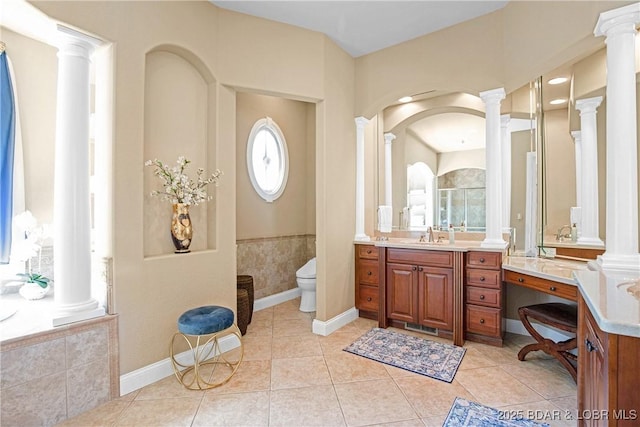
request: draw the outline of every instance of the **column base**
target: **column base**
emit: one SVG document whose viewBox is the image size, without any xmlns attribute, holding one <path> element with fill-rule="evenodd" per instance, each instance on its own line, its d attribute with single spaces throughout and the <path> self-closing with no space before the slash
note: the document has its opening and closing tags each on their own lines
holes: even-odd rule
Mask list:
<svg viewBox="0 0 640 427">
<path fill-rule="evenodd" d="M 577 238 L 576 244 L 582 245 L 593 246 L 601 248 L 604 248 L 605 246 L 604 242 L 600 239 L 596 237 L 587 237 L 581 236 Z"/>
<path fill-rule="evenodd" d="M 479 247 L 484 248 L 503 249 L 507 249 L 508 243 L 501 239 L 484 239 Z"/>
<path fill-rule="evenodd" d="M 619 272 L 630 272 L 635 273 L 640 272 L 640 253 L 634 254 L 609 254 L 606 252 L 597 258 L 596 263 L 599 268 L 604 271 Z"/>
<path fill-rule="evenodd" d="M 82 304 L 76 304 L 69 306 L 57 306 L 54 311 L 52 317 L 52 322 L 53 326 L 58 326 L 103 316 L 105 315 L 105 311 L 104 307 L 98 305 L 96 300 L 91 299 L 90 301 Z"/>
<path fill-rule="evenodd" d="M 356 234 L 354 238 L 355 241 L 371 241 L 371 239 L 368 235 L 364 234 Z"/>
</svg>

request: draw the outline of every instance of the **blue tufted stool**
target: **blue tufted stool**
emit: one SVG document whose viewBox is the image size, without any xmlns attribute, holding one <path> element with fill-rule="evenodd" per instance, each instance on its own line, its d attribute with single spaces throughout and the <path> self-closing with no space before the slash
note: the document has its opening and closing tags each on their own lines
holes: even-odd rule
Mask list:
<svg viewBox="0 0 640 427">
<path fill-rule="evenodd" d="M 210 389 L 225 384 L 236 372 L 243 358 L 243 347 L 240 330 L 234 321 L 234 314 L 231 309 L 219 306 L 202 306 L 184 312 L 178 319 L 178 330 L 171 339 L 170 356 L 174 372 L 181 384 L 188 389 L 195 390 Z M 220 347 L 219 339 L 234 334 L 240 342 L 239 355 L 232 360 L 228 360 L 229 356 L 225 357 Z M 186 342 L 191 354 L 187 357 L 188 351 L 178 356 L 174 353 L 176 346 L 182 341 Z M 224 373 L 216 372 L 217 368 L 223 366 L 229 370 L 223 368 Z M 201 369 L 207 365 L 212 365 L 214 370 Z"/>
</svg>

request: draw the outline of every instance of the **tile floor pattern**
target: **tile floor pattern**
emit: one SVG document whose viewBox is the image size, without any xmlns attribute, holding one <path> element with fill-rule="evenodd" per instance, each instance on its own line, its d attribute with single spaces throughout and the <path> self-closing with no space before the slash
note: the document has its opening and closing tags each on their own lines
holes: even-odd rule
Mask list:
<svg viewBox="0 0 640 427">
<path fill-rule="evenodd" d="M 509 334 L 504 347 L 500 348 L 469 342 L 465 344 L 467 351 L 454 380 L 450 384 L 379 363 L 341 350 L 371 328 L 377 326 L 376 322 L 360 318 L 326 337 L 314 335 L 310 330 L 314 313 L 303 313 L 298 310 L 299 300 L 293 300 L 255 313 L 243 339 L 245 347 L 244 359 L 236 375 L 226 385 L 207 391 L 190 391 L 183 388 L 173 375 L 64 422 L 61 426 L 372 426 L 441 426 L 456 396 L 509 411 L 537 414 L 537 418 L 561 416 L 560 420 L 546 420 L 551 426 L 575 426 L 576 422 L 567 418 L 577 408 L 576 385 L 559 363 L 541 352 L 530 353 L 531 360 L 519 362 L 516 352 L 532 338 Z M 416 334 L 436 341 L 440 338 Z"/>
</svg>

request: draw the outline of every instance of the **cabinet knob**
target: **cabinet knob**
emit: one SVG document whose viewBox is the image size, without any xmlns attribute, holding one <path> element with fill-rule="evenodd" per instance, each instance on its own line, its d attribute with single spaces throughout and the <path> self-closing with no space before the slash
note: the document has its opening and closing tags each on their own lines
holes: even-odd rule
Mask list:
<svg viewBox="0 0 640 427">
<path fill-rule="evenodd" d="M 598 348 L 591 343 L 588 338 L 585 338 L 585 344 L 586 348 L 589 352 L 596 351 L 597 351 Z"/>
<path fill-rule="evenodd" d="M 486 281 L 485 280 L 485 277 L 483 276 L 481 276 L 479 280 L 482 282 Z"/>
<path fill-rule="evenodd" d="M 417 269 L 417 267 L 416 266 L 412 266 L 412 271 L 416 271 Z"/>
<path fill-rule="evenodd" d="M 372 250 L 371 252 L 371 249 L 368 249 L 367 252 L 367 254 L 371 254 Z"/>
<path fill-rule="evenodd" d="M 480 300 L 484 300 L 485 298 L 485 296 L 484 295 L 480 295 L 479 298 Z"/>
<path fill-rule="evenodd" d="M 419 267 L 418 269 L 419 271 L 423 271 L 423 267 Z"/>
<path fill-rule="evenodd" d="M 367 299 L 368 302 L 371 302 L 372 300 L 371 296 L 370 298 L 369 296 Z"/>
<path fill-rule="evenodd" d="M 479 261 L 480 263 L 484 263 L 485 262 L 485 258 L 480 258 Z"/>
<path fill-rule="evenodd" d="M 519 279 L 518 277 L 518 282 L 522 283 L 523 281 L 524 283 L 524 278 L 520 277 Z"/>
<path fill-rule="evenodd" d="M 482 324 L 486 323 L 485 322 L 485 320 L 484 319 L 480 319 L 479 323 Z"/>
<path fill-rule="evenodd" d="M 552 286 L 548 289 L 550 289 L 550 291 L 556 291 L 556 287 L 554 286 Z"/>
<path fill-rule="evenodd" d="M 371 270 L 370 272 L 369 270 L 367 273 L 368 276 L 371 276 L 372 274 Z"/>
</svg>

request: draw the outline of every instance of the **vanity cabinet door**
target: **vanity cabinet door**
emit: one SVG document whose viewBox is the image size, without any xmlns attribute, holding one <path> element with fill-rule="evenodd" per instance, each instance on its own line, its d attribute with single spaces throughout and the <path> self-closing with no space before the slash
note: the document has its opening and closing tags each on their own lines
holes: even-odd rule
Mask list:
<svg viewBox="0 0 640 427">
<path fill-rule="evenodd" d="M 417 311 L 417 291 L 418 282 L 417 266 L 405 264 L 387 263 L 386 268 L 387 302 L 387 316 L 388 318 L 410 323 L 417 323 L 418 314 Z"/>
<path fill-rule="evenodd" d="M 445 269 L 421 266 L 417 266 L 419 278 L 418 283 L 418 309 L 419 323 L 425 326 L 447 330 L 453 330 L 453 273 L 451 269 Z"/>
<path fill-rule="evenodd" d="M 361 317 L 364 317 L 377 320 L 379 316 L 379 257 L 378 248 L 370 244 L 356 244 L 355 257 L 355 281 L 355 303 Z"/>
</svg>

